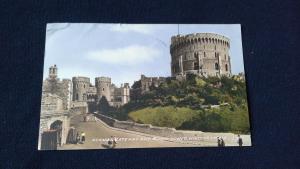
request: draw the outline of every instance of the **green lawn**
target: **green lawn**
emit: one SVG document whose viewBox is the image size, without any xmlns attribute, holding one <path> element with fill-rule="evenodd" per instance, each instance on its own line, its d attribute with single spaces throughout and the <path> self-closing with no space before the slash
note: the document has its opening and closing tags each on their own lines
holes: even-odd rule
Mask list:
<svg viewBox="0 0 300 169">
<path fill-rule="evenodd" d="M 173 127 L 176 128 L 180 127 L 183 123 L 190 120 L 197 115 L 197 111 L 186 107 L 180 107 L 168 106 L 164 107 L 158 106 L 160 107 L 149 107 L 145 108 L 135 111 L 129 113 L 128 116 L 133 120 L 137 122 L 148 124 L 151 124 L 155 126 Z"/>
</svg>

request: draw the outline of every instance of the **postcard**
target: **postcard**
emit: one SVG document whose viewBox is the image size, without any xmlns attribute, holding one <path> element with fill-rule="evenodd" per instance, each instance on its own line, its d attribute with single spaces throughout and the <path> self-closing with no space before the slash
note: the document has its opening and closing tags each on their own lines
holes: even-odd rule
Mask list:
<svg viewBox="0 0 300 169">
<path fill-rule="evenodd" d="M 46 34 L 43 84 L 41 94 L 41 105 L 38 150 L 64 150 L 97 149 L 151 148 L 180 147 L 206 147 L 251 146 L 250 125 L 243 57 L 241 30 L 241 24 L 118 24 L 96 23 L 47 23 Z"/>
</svg>

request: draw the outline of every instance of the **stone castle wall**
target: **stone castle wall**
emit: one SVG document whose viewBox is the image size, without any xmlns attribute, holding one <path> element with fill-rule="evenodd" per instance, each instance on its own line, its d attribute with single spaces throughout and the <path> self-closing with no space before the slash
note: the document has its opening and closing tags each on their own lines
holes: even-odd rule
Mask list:
<svg viewBox="0 0 300 169">
<path fill-rule="evenodd" d="M 141 85 L 142 93 L 149 91 L 151 86 L 153 86 L 157 87 L 162 83 L 166 81 L 166 78 L 164 77 L 146 77 L 145 75 L 141 75 Z"/>
<path fill-rule="evenodd" d="M 48 93 L 44 93 L 42 94 L 41 105 L 41 113 L 49 111 L 60 111 L 64 110 L 63 103 L 63 99 L 60 97 L 54 94 Z"/>
<path fill-rule="evenodd" d="M 51 129 L 50 127 L 54 122 L 58 121 L 62 122 L 61 145 L 65 144 L 66 142 L 67 135 L 69 128 L 69 120 L 68 115 L 70 110 L 66 110 L 64 106 L 63 98 L 55 94 L 47 93 L 43 92 L 42 97 L 41 104 L 40 123 L 39 136 L 38 149 L 41 149 L 42 133 Z"/>
<path fill-rule="evenodd" d="M 55 94 L 62 98 L 63 102 L 63 108 L 65 109 L 69 109 L 72 101 L 72 97 L 73 93 L 72 90 L 73 86 L 71 80 L 65 79 L 64 78 L 61 82 L 58 78 L 52 79 L 54 78 L 47 78 L 43 83 L 42 92 L 45 93 Z"/>
<path fill-rule="evenodd" d="M 207 76 L 217 76 L 224 75 L 231 76 L 230 54 L 229 56 L 230 43 L 230 39 L 224 36 L 216 34 L 210 33 L 198 33 L 196 34 L 190 34 L 182 36 L 182 35 L 173 36 L 171 39 L 170 54 L 171 52 L 171 72 L 173 77 L 182 74 L 192 73 Z"/>
</svg>

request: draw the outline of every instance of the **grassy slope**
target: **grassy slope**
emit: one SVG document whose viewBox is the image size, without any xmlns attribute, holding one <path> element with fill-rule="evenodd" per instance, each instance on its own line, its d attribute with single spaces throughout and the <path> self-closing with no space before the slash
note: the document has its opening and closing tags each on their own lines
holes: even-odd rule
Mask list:
<svg viewBox="0 0 300 169">
<path fill-rule="evenodd" d="M 225 77 L 221 79 L 213 77 L 200 79 L 202 78 L 195 78 L 187 81 L 181 82 L 173 80 L 162 84 L 157 88 L 152 89 L 148 94 L 142 96 L 136 101 L 132 101 L 121 109 L 119 116 L 122 116 L 122 120 L 128 118 L 140 123 L 148 123 L 156 126 L 173 127 L 178 129 L 195 130 L 218 132 L 226 132 L 249 133 L 250 129 L 249 121 L 249 117 L 247 105 L 245 82 L 236 81 L 235 79 Z M 208 109 L 203 109 L 198 105 L 210 105 L 224 103 L 224 102 L 229 104 L 226 106 L 222 106 L 218 108 Z M 223 86 L 219 87 L 213 87 L 221 81 Z"/>
<path fill-rule="evenodd" d="M 185 122 L 193 118 L 197 114 L 196 111 L 186 107 L 176 108 L 173 106 L 168 106 L 164 107 L 158 106 L 160 107 L 149 107 L 135 111 L 129 113 L 129 117 L 133 120 L 139 122 L 147 124 L 151 124 L 157 126 L 161 126 L 178 128 L 179 127 Z"/>
</svg>

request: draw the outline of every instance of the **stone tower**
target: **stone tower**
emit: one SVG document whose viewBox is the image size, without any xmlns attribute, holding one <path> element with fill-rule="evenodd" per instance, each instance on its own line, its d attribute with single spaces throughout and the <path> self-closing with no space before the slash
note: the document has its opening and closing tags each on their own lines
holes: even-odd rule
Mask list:
<svg viewBox="0 0 300 169">
<path fill-rule="evenodd" d="M 195 34 L 181 35 L 173 36 L 171 39 L 170 54 L 171 52 L 171 72 L 172 76 L 183 75 L 190 73 L 206 76 L 220 76 L 222 75 L 231 76 L 231 67 L 229 51 L 230 45 L 230 39 L 224 36 L 216 34 L 210 33 L 197 33 Z"/>
<path fill-rule="evenodd" d="M 90 83 L 90 78 L 86 77 L 74 77 L 72 78 L 73 86 L 73 101 L 87 101 L 87 93 L 89 89 Z"/>
<path fill-rule="evenodd" d="M 52 65 L 49 69 L 49 78 L 52 79 L 56 79 L 57 77 L 57 68 L 55 64 L 53 67 Z"/>
<path fill-rule="evenodd" d="M 124 83 L 124 86 L 121 86 L 121 90 L 122 100 L 122 105 L 128 103 L 130 100 L 130 87 L 129 83 Z"/>
<path fill-rule="evenodd" d="M 107 77 L 96 77 L 95 80 L 95 85 L 97 92 L 97 97 L 99 100 L 103 97 L 101 96 L 105 96 L 108 102 L 110 103 L 111 101 L 111 92 L 110 88 L 111 84 L 111 78 Z"/>
</svg>

